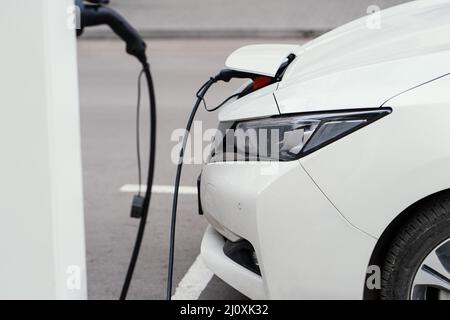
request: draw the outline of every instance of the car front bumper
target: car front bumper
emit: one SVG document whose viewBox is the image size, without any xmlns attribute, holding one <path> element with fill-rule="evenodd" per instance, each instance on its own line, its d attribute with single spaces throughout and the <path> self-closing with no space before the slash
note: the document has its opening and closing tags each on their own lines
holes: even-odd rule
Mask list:
<svg viewBox="0 0 450 320">
<path fill-rule="evenodd" d="M 244 294 L 253 299 L 362 299 L 366 272 L 371 253 L 376 243 L 376 239 L 351 225 L 326 197 L 304 169 L 299 161 L 277 163 L 257 162 L 238 162 L 212 163 L 205 166 L 201 179 L 200 196 L 202 208 L 205 216 L 212 226 L 206 231 L 201 248 L 203 258 L 208 267 L 219 277 Z M 223 249 L 226 240 L 235 242 L 241 239 L 247 240 L 253 246 L 261 272 L 261 277 L 237 263 L 224 254 Z"/>
</svg>

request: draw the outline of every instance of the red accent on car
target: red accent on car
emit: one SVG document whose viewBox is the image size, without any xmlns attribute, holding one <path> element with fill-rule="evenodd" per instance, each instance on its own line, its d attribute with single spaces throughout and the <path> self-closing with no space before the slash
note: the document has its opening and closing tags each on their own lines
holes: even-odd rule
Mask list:
<svg viewBox="0 0 450 320">
<path fill-rule="evenodd" d="M 257 90 L 268 85 L 272 82 L 273 78 L 265 76 L 258 76 L 253 79 L 253 91 Z"/>
</svg>

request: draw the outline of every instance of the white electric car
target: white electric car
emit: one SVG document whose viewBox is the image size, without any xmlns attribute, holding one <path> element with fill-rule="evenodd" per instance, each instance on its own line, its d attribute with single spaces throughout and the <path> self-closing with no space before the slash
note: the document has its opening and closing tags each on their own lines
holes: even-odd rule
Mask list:
<svg viewBox="0 0 450 320">
<path fill-rule="evenodd" d="M 204 236 L 201 251 L 205 263 L 220 278 L 252 299 L 448 299 L 450 295 L 450 0 L 425 0 L 415 1 L 380 12 L 378 25 L 372 26 L 366 17 L 350 23 L 303 45 L 254 45 L 241 48 L 231 54 L 226 63 L 227 68 L 259 75 L 241 97 L 224 107 L 219 114 L 220 124 L 212 156 L 204 168 L 199 183 L 201 209 L 210 225 Z"/>
</svg>

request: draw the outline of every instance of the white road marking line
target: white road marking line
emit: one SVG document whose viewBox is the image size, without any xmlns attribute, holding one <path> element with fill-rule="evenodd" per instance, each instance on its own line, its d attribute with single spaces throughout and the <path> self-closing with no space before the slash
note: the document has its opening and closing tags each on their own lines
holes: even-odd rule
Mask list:
<svg viewBox="0 0 450 320">
<path fill-rule="evenodd" d="M 152 192 L 158 194 L 174 194 L 174 186 L 164 185 L 154 185 L 152 188 Z M 129 193 L 137 193 L 139 190 L 139 185 L 135 184 L 126 184 L 120 188 L 120 192 Z M 187 186 L 180 186 L 179 190 L 179 194 L 190 195 L 197 195 L 197 187 Z M 146 192 L 146 185 L 142 185 L 141 190 L 142 192 Z"/>
<path fill-rule="evenodd" d="M 197 300 L 201 294 L 213 277 L 213 273 L 207 268 L 202 259 L 201 256 L 198 256 L 193 264 L 183 278 L 176 289 L 175 293 L 172 297 L 172 300 Z"/>
</svg>

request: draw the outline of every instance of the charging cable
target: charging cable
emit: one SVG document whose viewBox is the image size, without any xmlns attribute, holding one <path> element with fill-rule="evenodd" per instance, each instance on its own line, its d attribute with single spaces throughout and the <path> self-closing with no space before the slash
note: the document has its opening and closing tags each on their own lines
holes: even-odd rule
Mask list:
<svg viewBox="0 0 450 320">
<path fill-rule="evenodd" d="M 143 72 L 146 78 L 150 103 L 150 140 L 149 159 L 147 181 L 147 188 L 143 200 L 140 195 L 135 196 L 135 200 L 138 196 L 142 200 L 138 206 L 140 213 L 140 221 L 132 254 L 130 260 L 128 269 L 120 296 L 120 300 L 126 300 L 127 295 L 139 254 L 145 231 L 150 203 L 152 190 L 155 164 L 156 136 L 156 105 L 153 82 L 149 66 L 148 64 L 144 66 Z M 137 117 L 137 122 L 139 122 L 139 113 Z M 134 208 L 135 202 L 134 200 L 132 212 Z M 139 131 L 137 131 L 137 136 L 139 137 Z M 139 148 L 138 148 L 138 152 L 140 155 Z M 138 160 L 140 163 L 140 156 Z M 139 145 L 139 139 L 137 142 Z"/>
<path fill-rule="evenodd" d="M 232 78 L 250 78 L 252 79 L 257 75 L 249 73 L 236 71 L 228 69 L 224 69 L 214 77 L 211 78 L 201 86 L 196 95 L 197 99 L 187 123 L 177 166 L 174 194 L 172 208 L 170 234 L 168 272 L 167 285 L 166 300 L 171 300 L 172 295 L 173 281 L 174 257 L 175 243 L 178 199 L 180 182 L 182 170 L 185 149 L 187 144 L 187 142 L 195 116 L 201 103 L 203 102 L 206 110 L 210 112 L 217 110 L 230 100 L 239 94 L 232 95 L 216 107 L 211 109 L 206 108 L 205 97 L 206 94 L 213 84 L 219 81 L 229 82 Z"/>
<path fill-rule="evenodd" d="M 180 182 L 183 163 L 184 154 L 191 127 L 196 114 L 201 102 L 204 101 L 204 97 L 209 89 L 217 80 L 210 78 L 200 89 L 197 93 L 197 100 L 187 122 L 185 134 L 184 134 L 182 146 L 179 154 L 179 158 L 177 166 L 176 176 L 175 181 L 175 187 L 172 208 L 171 223 L 170 234 L 169 257 L 168 271 L 167 288 L 166 300 L 171 300 L 172 294 L 173 269 L 174 259 L 174 247 L 175 241 L 176 225 L 178 198 L 179 188 Z"/>
<path fill-rule="evenodd" d="M 132 205 L 131 216 L 140 219 L 134 246 L 120 296 L 120 300 L 126 299 L 139 254 L 144 235 L 150 203 L 154 173 L 155 163 L 156 139 L 156 106 L 155 95 L 152 77 L 146 54 L 146 44 L 139 34 L 121 15 L 111 8 L 104 6 L 104 4 L 108 4 L 109 0 L 75 0 L 76 5 L 80 11 L 81 25 L 77 32 L 77 36 L 82 35 L 84 28 L 89 27 L 103 25 L 108 25 L 126 44 L 126 52 L 136 57 L 143 67 L 138 80 L 138 95 L 136 123 L 136 129 L 139 183 L 139 193 L 134 196 Z M 147 189 L 143 198 L 141 194 L 141 171 L 139 122 L 141 90 L 141 80 L 143 75 L 145 75 L 150 103 L 150 142 L 149 159 L 147 181 Z"/>
</svg>

